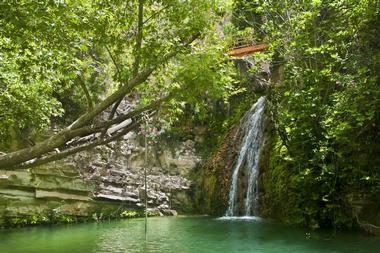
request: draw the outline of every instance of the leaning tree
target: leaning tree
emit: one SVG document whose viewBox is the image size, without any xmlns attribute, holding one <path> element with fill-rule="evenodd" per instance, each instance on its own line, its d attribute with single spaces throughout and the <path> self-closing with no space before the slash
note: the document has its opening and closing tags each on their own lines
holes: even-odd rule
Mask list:
<svg viewBox="0 0 380 253">
<path fill-rule="evenodd" d="M 47 163 L 99 145 L 103 145 L 116 140 L 138 126 L 143 119 L 143 115 L 155 113 L 165 104 L 165 112 L 179 111 L 185 102 L 201 107 L 203 97 L 228 95 L 230 89 L 229 66 L 224 62 L 223 47 L 214 33 L 217 14 L 220 7 L 216 1 L 182 0 L 163 0 L 99 1 L 82 0 L 80 1 L 18 1 L 14 3 L 1 3 L 0 14 L 0 58 L 2 62 L 0 66 L 0 149 L 0 169 L 23 168 Z M 137 93 L 139 97 L 139 104 L 126 112 L 118 110 L 122 99 Z M 14 148 L 7 144 L 21 136 L 25 140 L 22 146 Z M 51 130 L 52 122 L 59 126 L 55 132 Z"/>
</svg>

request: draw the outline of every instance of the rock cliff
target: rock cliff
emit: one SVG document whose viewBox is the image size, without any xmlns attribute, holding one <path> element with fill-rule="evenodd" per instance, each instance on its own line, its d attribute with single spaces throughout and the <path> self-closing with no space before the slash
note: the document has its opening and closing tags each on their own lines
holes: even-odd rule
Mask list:
<svg viewBox="0 0 380 253">
<path fill-rule="evenodd" d="M 189 198 L 192 183 L 190 175 L 202 160 L 195 148 L 196 142 L 203 139 L 199 137 L 178 142 L 161 137 L 159 142 L 149 145 L 147 173 L 147 195 L 145 197 L 144 172 L 145 162 L 144 158 L 145 150 L 143 138 L 132 131 L 120 141 L 93 150 L 80 153 L 75 156 L 59 162 L 54 162 L 47 165 L 26 170 L 0 170 L 0 226 L 19 225 L 42 223 L 68 222 L 85 219 L 102 219 L 122 216 L 132 210 L 135 214 L 142 213 L 146 197 L 150 211 L 156 215 L 172 215 L 178 212 L 188 212 L 192 210 L 192 203 Z"/>
</svg>

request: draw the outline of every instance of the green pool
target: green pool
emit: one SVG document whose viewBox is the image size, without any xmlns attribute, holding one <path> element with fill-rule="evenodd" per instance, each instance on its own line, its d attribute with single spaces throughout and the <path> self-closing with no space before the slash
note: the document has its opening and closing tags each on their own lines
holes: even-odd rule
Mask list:
<svg viewBox="0 0 380 253">
<path fill-rule="evenodd" d="M 371 252 L 380 253 L 380 238 L 354 233 L 327 231 L 312 232 L 307 230 L 288 227 L 257 219 L 237 219 L 229 220 L 206 217 L 158 217 L 148 219 L 148 232 L 146 240 L 144 233 L 144 219 L 138 219 L 63 226 L 25 228 L 21 229 L 0 230 L 0 253 L 56 253 L 60 252 L 70 253 L 141 252 L 192 252 L 196 253 L 205 252 L 215 252 L 222 253 L 226 252 L 283 253 L 306 253 L 310 252 L 317 253 L 350 253 Z"/>
</svg>

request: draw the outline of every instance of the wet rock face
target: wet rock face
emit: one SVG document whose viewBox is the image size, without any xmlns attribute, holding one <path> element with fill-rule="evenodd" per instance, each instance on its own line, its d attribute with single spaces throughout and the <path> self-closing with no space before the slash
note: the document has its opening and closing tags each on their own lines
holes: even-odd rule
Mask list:
<svg viewBox="0 0 380 253">
<path fill-rule="evenodd" d="M 239 59 L 234 59 L 235 64 L 241 75 L 247 78 L 247 82 L 251 85 L 249 87 L 255 92 L 265 92 L 269 89 L 270 83 L 269 81 L 271 77 L 270 64 L 271 63 L 267 61 L 257 60 L 251 57 L 246 57 Z M 253 68 L 258 68 L 257 73 L 256 71 L 252 72 Z"/>
<path fill-rule="evenodd" d="M 135 133 L 131 132 L 120 141 L 88 151 L 80 153 L 63 161 L 55 162 L 28 170 L 4 171 L 0 170 L 0 227 L 10 221 L 23 222 L 14 224 L 35 224 L 34 219 L 39 218 L 48 223 L 53 219 L 66 219 L 70 217 L 85 217 L 91 219 L 96 218 L 119 217 L 123 210 L 142 210 L 147 199 L 150 215 L 174 215 L 178 212 L 192 212 L 192 201 L 189 195 L 192 184 L 189 176 L 202 161 L 194 146 L 200 142 L 194 140 L 178 141 L 172 139 L 170 143 L 164 139 L 149 146 L 147 173 L 147 194 L 145 194 L 145 158 L 144 140 Z M 200 136 L 197 140 L 203 140 Z"/>
<path fill-rule="evenodd" d="M 173 208 L 172 203 L 179 212 L 188 209 L 189 198 L 188 194 L 192 183 L 189 179 L 189 176 L 202 160 L 195 150 L 195 141 L 191 140 L 169 144 L 162 140 L 158 143 L 153 143 L 148 146 L 148 164 L 146 169 L 147 191 L 147 196 L 145 196 L 145 146 L 140 144 L 145 142 L 142 137 L 132 132 L 127 135 L 120 141 L 107 146 L 97 148 L 92 151 L 87 152 L 76 155 L 71 162 L 79 168 L 86 181 L 93 182 L 94 186 L 94 190 L 93 195 L 96 200 L 102 200 L 119 202 L 138 207 L 143 207 L 147 197 L 148 206 L 152 208 L 156 208 L 163 213 L 170 213 Z M 183 209 L 181 203 L 185 204 Z"/>
<path fill-rule="evenodd" d="M 239 136 L 239 129 L 238 125 L 235 125 L 226 136 L 224 141 L 215 154 L 205 165 L 202 170 L 203 174 L 201 177 L 202 181 L 198 187 L 200 192 L 198 193 L 197 206 L 200 212 L 215 215 L 223 215 L 228 207 L 228 198 L 231 182 L 232 168 L 236 159 L 238 150 L 239 142 L 238 140 Z"/>
</svg>

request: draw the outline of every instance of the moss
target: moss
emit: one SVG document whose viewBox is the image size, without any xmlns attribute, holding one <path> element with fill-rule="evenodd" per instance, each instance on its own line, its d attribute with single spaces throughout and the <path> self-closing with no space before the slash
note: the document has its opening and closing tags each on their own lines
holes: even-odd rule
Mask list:
<svg viewBox="0 0 380 253">
<path fill-rule="evenodd" d="M 70 215 L 66 215 L 52 216 L 50 214 L 46 214 L 44 215 L 35 215 L 19 217 L 6 217 L 3 222 L 1 226 L 4 227 L 18 227 L 35 225 L 60 224 L 65 224 L 78 222 L 78 217 Z"/>
<path fill-rule="evenodd" d="M 80 216 L 64 214 L 56 210 L 51 211 L 43 214 L 34 215 L 18 217 L 5 217 L 0 223 L 0 227 L 6 228 L 17 227 L 29 226 L 40 225 L 52 225 L 77 223 L 95 221 L 114 219 L 127 218 L 135 218 L 144 217 L 144 210 L 122 209 L 117 212 L 117 214 L 114 212 L 101 213 L 103 212 L 95 212 L 88 216 Z M 151 211 L 147 213 L 149 217 L 160 215 L 158 213 Z"/>
<path fill-rule="evenodd" d="M 326 199 L 325 188 L 326 183 L 321 177 L 318 182 L 318 178 L 313 172 L 313 168 L 307 168 L 302 164 L 298 164 L 290 159 L 280 144 L 279 138 L 274 140 L 271 151 L 268 169 L 263 178 L 263 187 L 265 190 L 262 201 L 262 213 L 264 217 L 271 217 L 283 223 L 304 226 L 314 229 L 326 227 L 347 228 L 351 228 L 356 226 L 354 218 L 352 215 L 352 208 L 340 191 L 335 193 L 336 199 Z M 355 192 L 355 189 L 350 190 Z M 278 136 L 273 137 L 278 138 Z"/>
<path fill-rule="evenodd" d="M 120 217 L 123 218 L 135 218 L 144 217 L 145 215 L 145 211 L 143 210 L 131 210 L 127 209 L 120 213 Z M 159 213 L 154 211 L 149 211 L 148 209 L 148 217 L 160 216 L 159 215 Z"/>
<path fill-rule="evenodd" d="M 120 217 L 125 218 L 133 218 L 138 216 L 140 214 L 136 211 L 132 210 L 127 210 L 123 211 L 120 215 Z"/>
<path fill-rule="evenodd" d="M 213 215 L 222 215 L 226 210 L 228 203 L 228 196 L 230 187 L 231 173 L 231 169 L 235 160 L 237 152 L 235 137 L 238 130 L 238 125 L 234 125 L 225 136 L 225 140 L 222 145 L 220 145 L 218 150 L 208 161 L 202 168 L 199 173 L 200 179 L 196 181 L 196 186 L 195 200 L 196 210 L 201 213 L 205 213 Z"/>
<path fill-rule="evenodd" d="M 205 178 L 204 181 L 204 188 L 203 190 L 205 193 L 203 197 L 204 197 L 204 205 L 203 207 L 207 214 L 208 213 L 213 213 L 213 199 L 215 195 L 214 194 L 216 182 L 217 182 L 215 174 Z"/>
</svg>

